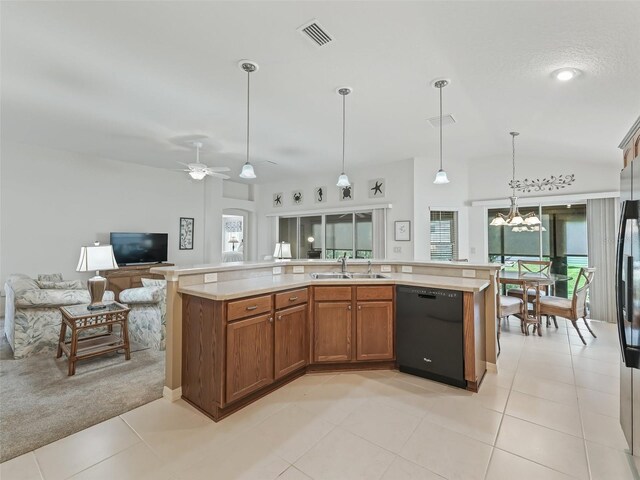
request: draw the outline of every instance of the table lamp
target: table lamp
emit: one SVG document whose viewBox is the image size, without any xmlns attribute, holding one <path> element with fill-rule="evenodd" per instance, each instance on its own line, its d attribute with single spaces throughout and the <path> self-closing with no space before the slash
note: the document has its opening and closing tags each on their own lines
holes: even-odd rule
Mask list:
<svg viewBox="0 0 640 480">
<path fill-rule="evenodd" d="M 99 270 L 108 270 L 119 269 L 115 259 L 113 249 L 111 245 L 101 245 L 96 241 L 93 246 L 85 246 L 81 247 L 80 257 L 76 271 L 79 272 L 96 271 L 96 275 L 88 280 L 87 285 L 90 297 L 90 303 L 87 310 L 97 310 L 107 307 L 102 302 L 107 283 L 107 279 L 99 275 Z"/>
<path fill-rule="evenodd" d="M 239 240 L 234 236 L 232 236 L 229 241 L 230 244 L 232 244 L 232 251 L 235 251 L 235 247 L 239 242 Z"/>
<path fill-rule="evenodd" d="M 287 259 L 291 259 L 292 257 L 291 252 L 291 248 L 290 243 L 284 241 L 276 243 L 274 252 L 273 257 L 280 260 Z"/>
</svg>

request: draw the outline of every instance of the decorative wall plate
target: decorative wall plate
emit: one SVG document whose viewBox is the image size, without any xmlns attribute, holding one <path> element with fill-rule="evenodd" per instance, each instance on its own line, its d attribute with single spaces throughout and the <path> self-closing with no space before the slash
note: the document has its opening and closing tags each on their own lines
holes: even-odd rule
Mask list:
<svg viewBox="0 0 640 480">
<path fill-rule="evenodd" d="M 284 204 L 283 203 L 284 196 L 282 192 L 278 192 L 280 193 L 274 193 L 273 196 L 273 207 L 280 207 Z"/>
<path fill-rule="evenodd" d="M 303 194 L 301 190 L 294 190 L 292 193 L 292 201 L 295 205 L 299 205 L 303 203 Z"/>
<path fill-rule="evenodd" d="M 325 203 L 327 198 L 326 194 L 327 190 L 327 186 L 318 186 L 320 187 L 315 187 L 314 192 L 314 202 L 317 203 Z"/>
</svg>

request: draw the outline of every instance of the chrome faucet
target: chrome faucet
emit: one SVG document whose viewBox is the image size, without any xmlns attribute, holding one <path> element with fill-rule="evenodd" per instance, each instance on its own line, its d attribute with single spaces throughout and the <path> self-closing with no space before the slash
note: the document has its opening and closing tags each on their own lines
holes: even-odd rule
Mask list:
<svg viewBox="0 0 640 480">
<path fill-rule="evenodd" d="M 368 266 L 367 273 L 370 274 L 372 273 L 372 267 L 371 260 L 368 260 L 367 264 Z"/>
<path fill-rule="evenodd" d="M 347 253 L 345 252 L 343 256 L 343 257 L 338 258 L 338 262 L 341 263 L 341 272 L 344 273 L 346 272 L 347 258 Z"/>
</svg>

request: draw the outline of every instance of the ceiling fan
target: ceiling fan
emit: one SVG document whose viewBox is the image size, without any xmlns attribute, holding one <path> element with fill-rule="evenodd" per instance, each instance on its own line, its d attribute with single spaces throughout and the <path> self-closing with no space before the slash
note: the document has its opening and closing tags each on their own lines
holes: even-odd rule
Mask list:
<svg viewBox="0 0 640 480">
<path fill-rule="evenodd" d="M 208 176 L 206 175 L 224 179 L 229 179 L 230 177 L 220 172 L 227 172 L 231 169 L 227 167 L 210 167 L 200 162 L 199 156 L 200 154 L 200 149 L 203 145 L 202 142 L 192 142 L 196 150 L 196 163 L 185 164 L 181 162 L 177 162 L 186 167 L 188 167 L 182 171 L 188 172 L 191 177 L 196 180 L 201 180 Z"/>
</svg>

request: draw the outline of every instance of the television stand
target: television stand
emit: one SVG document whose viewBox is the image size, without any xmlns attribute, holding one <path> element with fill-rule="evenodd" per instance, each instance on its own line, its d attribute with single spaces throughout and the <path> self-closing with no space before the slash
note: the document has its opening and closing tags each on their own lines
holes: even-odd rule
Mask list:
<svg viewBox="0 0 640 480">
<path fill-rule="evenodd" d="M 141 287 L 142 285 L 141 278 L 164 279 L 163 275 L 154 274 L 150 273 L 150 269 L 159 266 L 174 266 L 174 263 L 149 263 L 145 264 L 120 266 L 117 270 L 102 271 L 101 273 L 108 281 L 107 289 L 114 292 L 116 301 L 120 301 L 119 296 L 122 291 L 127 289 Z"/>
</svg>

